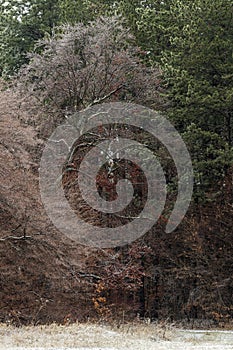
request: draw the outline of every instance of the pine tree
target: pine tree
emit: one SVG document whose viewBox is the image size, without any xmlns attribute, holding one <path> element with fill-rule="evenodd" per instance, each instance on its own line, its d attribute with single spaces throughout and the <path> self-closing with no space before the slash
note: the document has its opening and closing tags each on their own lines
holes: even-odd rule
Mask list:
<svg viewBox="0 0 233 350">
<path fill-rule="evenodd" d="M 1 22 L 0 29 L 0 65 L 1 69 L 0 74 L 5 77 L 8 77 L 14 74 L 19 68 L 23 64 L 28 62 L 27 55 L 29 51 L 33 50 L 35 42 L 43 37 L 47 33 L 51 34 L 54 26 L 58 24 L 59 17 L 58 0 L 31 0 L 26 3 L 20 0 L 11 0 L 7 1 L 1 0 L 0 5 L 0 18 Z"/>
</svg>

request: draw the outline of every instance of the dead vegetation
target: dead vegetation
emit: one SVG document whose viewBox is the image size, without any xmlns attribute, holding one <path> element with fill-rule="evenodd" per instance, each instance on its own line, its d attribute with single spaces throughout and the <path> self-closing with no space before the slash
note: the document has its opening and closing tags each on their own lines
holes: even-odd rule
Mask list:
<svg viewBox="0 0 233 350">
<path fill-rule="evenodd" d="M 170 235 L 165 234 L 162 219 L 157 227 L 132 246 L 110 250 L 89 249 L 70 241 L 55 229 L 45 214 L 40 198 L 38 183 L 38 168 L 43 141 L 39 136 L 37 126 L 33 122 L 35 115 L 24 107 L 22 102 L 11 90 L 1 91 L 0 120 L 1 149 L 0 166 L 0 254 L 1 258 L 0 285 L 0 321 L 20 326 L 24 324 L 40 324 L 57 322 L 63 324 L 92 319 L 101 319 L 107 321 L 117 318 L 121 320 L 133 319 L 137 316 L 150 319 L 182 319 L 191 324 L 192 320 L 212 319 L 212 325 L 224 325 L 231 320 L 233 314 L 232 297 L 232 265 L 232 172 L 226 177 L 224 190 L 213 207 L 211 203 L 203 207 L 192 207 L 185 220 L 175 232 Z"/>
<path fill-rule="evenodd" d="M 92 347 L 96 348 L 100 347 L 109 348 L 116 348 L 125 347 L 135 349 L 154 349 L 154 346 L 172 340 L 175 334 L 175 328 L 172 326 L 157 324 L 149 325 L 140 323 L 136 324 L 129 324 L 118 327 L 94 324 L 88 323 L 83 324 L 75 324 L 67 326 L 58 326 L 54 324 L 49 326 L 44 326 L 15 328 L 10 326 L 0 325 L 0 336 L 1 346 L 10 347 L 18 346 L 43 347 L 49 348 L 62 347 L 88 347 Z"/>
</svg>

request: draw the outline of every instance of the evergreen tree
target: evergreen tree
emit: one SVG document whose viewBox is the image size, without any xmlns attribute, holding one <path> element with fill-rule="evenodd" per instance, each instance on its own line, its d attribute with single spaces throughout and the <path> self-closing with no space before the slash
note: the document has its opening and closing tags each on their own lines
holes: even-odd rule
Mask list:
<svg viewBox="0 0 233 350">
<path fill-rule="evenodd" d="M 168 101 L 166 114 L 184 136 L 192 155 L 195 174 L 196 194 L 203 199 L 208 191 L 217 191 L 229 167 L 232 163 L 233 93 L 233 9 L 231 0 L 194 0 L 172 0 L 162 1 L 156 0 L 146 1 L 134 0 L 130 2 L 126 0 L 121 0 L 120 9 L 125 16 L 137 39 L 137 43 L 149 53 L 149 63 L 161 66 L 164 90 Z"/>
<path fill-rule="evenodd" d="M 127 26 L 129 26 L 136 39 L 139 46 L 143 49 L 147 51 L 147 56 L 151 65 L 159 62 L 162 52 L 169 44 L 169 35 L 166 31 L 168 24 L 171 20 L 170 11 L 170 5 L 173 0 L 165 0 L 167 1 L 157 0 L 144 1 L 138 0 L 122 0 L 117 2 L 116 11 L 120 14 L 124 16 Z"/>
<path fill-rule="evenodd" d="M 200 197 L 208 197 L 207 192 L 211 191 L 217 193 L 220 189 L 227 171 L 232 164 L 233 160 L 232 150 L 233 104 L 233 18 L 232 13 L 233 9 L 231 1 L 227 0 L 198 0 L 194 1 L 176 0 L 170 7 L 171 20 L 167 24 L 165 33 L 169 34 L 169 45 L 163 49 L 161 57 L 161 65 L 166 89 L 170 104 L 167 113 L 178 129 L 184 135 L 192 156 L 195 174 L 196 194 Z"/>
<path fill-rule="evenodd" d="M 0 29 L 0 74 L 5 77 L 9 77 L 17 71 L 22 64 L 28 62 L 27 57 L 27 53 L 33 49 L 35 42 L 43 37 L 47 33 L 51 34 L 53 27 L 57 24 L 59 19 L 58 0 L 31 0 L 26 3 L 20 0 L 11 0 L 7 1 L 1 0 L 0 5 L 0 18 L 1 22 Z"/>
<path fill-rule="evenodd" d="M 204 130 L 216 133 L 222 137 L 232 146 L 233 106 L 233 49 L 232 45 L 233 39 L 233 19 L 232 13 L 233 9 L 231 1 L 227 0 L 217 0 L 214 2 L 210 0 L 182 1 L 178 0 L 173 3 L 170 9 L 172 21 L 168 24 L 170 47 L 163 50 L 162 61 L 162 67 L 169 95 L 172 102 L 169 114 L 171 118 L 175 121 L 180 130 L 185 130 L 188 125 L 192 122 Z M 173 24 L 176 19 L 176 25 Z"/>
<path fill-rule="evenodd" d="M 102 15 L 109 15 L 113 14 L 114 10 L 114 6 L 116 6 L 116 2 L 113 0 L 59 0 L 60 18 L 61 24 L 67 23 L 72 25 L 76 24 L 80 22 L 87 23 L 97 18 Z"/>
</svg>

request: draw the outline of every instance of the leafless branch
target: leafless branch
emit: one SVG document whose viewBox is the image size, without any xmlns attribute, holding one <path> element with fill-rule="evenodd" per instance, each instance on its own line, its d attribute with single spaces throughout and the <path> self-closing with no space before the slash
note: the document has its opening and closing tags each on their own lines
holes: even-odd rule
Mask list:
<svg viewBox="0 0 233 350">
<path fill-rule="evenodd" d="M 101 98 L 98 99 L 93 101 L 93 102 L 89 104 L 87 108 L 89 108 L 94 105 L 101 103 L 112 96 L 113 95 L 117 92 L 121 90 L 124 86 L 125 88 L 125 84 L 123 84 L 121 85 Z"/>
</svg>

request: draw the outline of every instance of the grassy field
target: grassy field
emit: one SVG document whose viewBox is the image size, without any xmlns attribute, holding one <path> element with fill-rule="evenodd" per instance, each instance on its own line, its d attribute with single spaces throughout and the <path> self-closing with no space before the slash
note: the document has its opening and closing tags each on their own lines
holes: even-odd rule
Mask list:
<svg viewBox="0 0 233 350">
<path fill-rule="evenodd" d="M 48 326 L 24 327 L 17 328 L 10 325 L 0 324 L 0 349 L 16 349 L 20 350 L 27 349 L 35 349 L 39 350 L 46 349 L 86 349 L 99 350 L 103 349 L 108 350 L 116 349 L 139 350 L 188 350 L 195 349 L 202 350 L 206 349 L 233 350 L 233 332 L 205 331 L 185 331 L 177 329 L 175 327 L 156 324 L 126 325 L 119 327 L 115 327 L 87 324 L 76 324 L 63 326 L 53 325 Z"/>
</svg>

